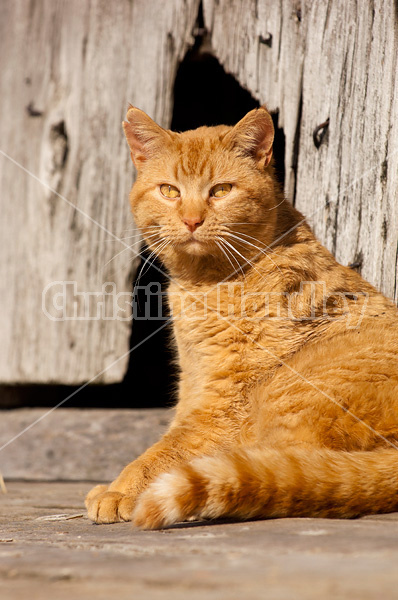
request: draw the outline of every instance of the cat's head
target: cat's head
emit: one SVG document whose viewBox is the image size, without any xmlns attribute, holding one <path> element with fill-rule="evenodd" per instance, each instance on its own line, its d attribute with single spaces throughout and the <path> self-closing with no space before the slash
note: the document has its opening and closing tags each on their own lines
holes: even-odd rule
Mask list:
<svg viewBox="0 0 398 600">
<path fill-rule="evenodd" d="M 198 129 L 179 133 L 163 129 L 141 110 L 130 106 L 123 127 L 137 171 L 137 178 L 130 195 L 132 210 L 136 222 L 149 246 L 159 254 L 167 264 L 167 257 L 178 256 L 194 257 L 215 256 L 219 258 L 228 255 L 231 263 L 241 262 L 240 255 L 252 255 L 253 251 L 249 241 L 261 237 L 262 243 L 269 243 L 272 239 L 276 215 L 275 207 L 278 201 L 275 192 L 275 182 L 271 162 L 274 131 L 272 119 L 264 107 L 251 111 L 235 126 L 202 127 Z"/>
</svg>

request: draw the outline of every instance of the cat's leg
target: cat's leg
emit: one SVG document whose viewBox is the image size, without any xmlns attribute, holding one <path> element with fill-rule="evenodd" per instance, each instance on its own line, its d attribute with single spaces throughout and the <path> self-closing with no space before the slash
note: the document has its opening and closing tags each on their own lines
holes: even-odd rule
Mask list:
<svg viewBox="0 0 398 600">
<path fill-rule="evenodd" d="M 108 486 L 97 486 L 90 491 L 85 500 L 89 518 L 98 523 L 108 523 L 131 520 L 138 495 L 160 474 L 169 471 L 174 467 L 192 460 L 196 456 L 212 453 L 227 448 L 235 438 L 238 427 L 231 422 L 231 416 L 222 411 L 199 411 L 175 422 L 162 439 L 149 449 L 140 457 L 125 467 L 117 479 Z"/>
<path fill-rule="evenodd" d="M 117 478 L 108 486 L 95 486 L 88 494 L 85 500 L 89 518 L 98 523 L 110 523 L 130 520 L 136 499 L 138 495 L 152 478 L 162 471 L 162 466 L 177 464 L 184 461 L 184 454 L 181 448 L 172 456 L 170 450 L 171 445 L 169 433 L 137 459 L 125 467 Z"/>
</svg>

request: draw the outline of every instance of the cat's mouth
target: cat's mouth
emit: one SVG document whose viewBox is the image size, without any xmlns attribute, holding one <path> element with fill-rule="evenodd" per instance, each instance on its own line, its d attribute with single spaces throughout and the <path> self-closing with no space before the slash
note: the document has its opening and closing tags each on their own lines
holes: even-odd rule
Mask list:
<svg viewBox="0 0 398 600">
<path fill-rule="evenodd" d="M 181 242 L 182 245 L 188 247 L 195 245 L 204 246 L 205 244 L 203 241 L 193 236 L 192 237 L 186 240 Z"/>
<path fill-rule="evenodd" d="M 198 239 L 193 233 L 190 238 L 180 241 L 179 245 L 182 251 L 190 254 L 199 255 L 207 253 L 207 249 L 208 245 L 205 241 Z"/>
</svg>

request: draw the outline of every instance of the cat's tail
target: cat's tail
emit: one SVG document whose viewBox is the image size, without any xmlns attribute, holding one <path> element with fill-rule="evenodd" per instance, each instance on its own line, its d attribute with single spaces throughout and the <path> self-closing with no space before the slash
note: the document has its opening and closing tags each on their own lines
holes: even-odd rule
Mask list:
<svg viewBox="0 0 398 600">
<path fill-rule="evenodd" d="M 371 513 L 398 511 L 398 450 L 386 450 L 347 452 L 324 449 L 307 449 L 296 447 L 280 451 L 268 449 L 248 449 L 212 457 L 202 457 L 160 476 L 139 498 L 133 518 L 136 525 L 150 529 L 159 528 L 192 518 L 233 518 L 242 519 L 276 517 L 327 517 L 348 518 Z"/>
</svg>

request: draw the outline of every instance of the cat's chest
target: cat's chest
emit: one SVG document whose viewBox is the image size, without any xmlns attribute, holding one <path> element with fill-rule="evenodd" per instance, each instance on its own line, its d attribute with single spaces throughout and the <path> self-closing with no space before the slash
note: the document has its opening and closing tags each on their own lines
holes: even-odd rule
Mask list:
<svg viewBox="0 0 398 600">
<path fill-rule="evenodd" d="M 210 385 L 227 386 L 227 381 L 244 386 L 252 384 L 267 377 L 313 336 L 317 328 L 321 331 L 322 327 L 314 328 L 314 324 L 307 320 L 299 321 L 289 318 L 288 309 L 283 297 L 275 291 L 266 293 L 240 285 L 225 282 L 216 286 L 199 287 L 188 289 L 174 285 L 170 286 L 169 299 L 181 370 L 194 380 L 206 380 Z"/>
<path fill-rule="evenodd" d="M 235 325 L 232 321 L 231 315 L 225 314 L 225 303 L 220 300 L 218 287 L 195 288 L 188 290 L 172 285 L 169 290 L 168 299 L 173 322 L 174 331 L 180 357 L 183 361 L 185 355 L 191 362 L 204 360 L 213 354 L 226 343 L 230 343 Z"/>
<path fill-rule="evenodd" d="M 266 350 L 269 345 L 274 345 L 277 339 L 286 340 L 286 336 L 279 336 L 274 322 L 265 323 L 259 299 L 253 300 L 253 296 L 238 285 L 223 285 L 187 290 L 172 286 L 169 291 L 169 303 L 173 319 L 173 324 L 181 368 L 192 373 L 201 371 L 202 375 L 221 377 L 223 372 L 228 370 L 237 373 L 261 371 L 276 360 Z M 260 312 L 256 313 L 255 308 L 258 304 Z"/>
</svg>

